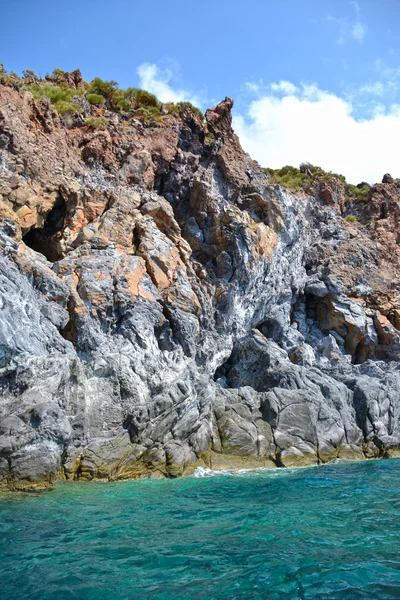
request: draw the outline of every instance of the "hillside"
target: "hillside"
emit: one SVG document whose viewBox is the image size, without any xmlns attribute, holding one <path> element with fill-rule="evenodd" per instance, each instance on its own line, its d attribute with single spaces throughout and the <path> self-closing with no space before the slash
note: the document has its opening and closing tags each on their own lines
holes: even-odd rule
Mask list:
<svg viewBox="0 0 400 600">
<path fill-rule="evenodd" d="M 231 125 L 232 100 L 227 98 L 204 114 L 188 103 L 163 104 L 142 89 L 120 90 L 115 82 L 84 82 L 78 70 L 68 74 L 58 70 L 41 81 L 28 70 L 22 78 L 0 71 L 0 488 L 29 490 L 49 488 L 57 479 L 172 477 L 190 474 L 198 465 L 215 469 L 262 466 L 281 467 L 318 464 L 339 458 L 352 459 L 400 456 L 400 262 L 399 245 L 400 181 L 385 175 L 382 184 L 351 186 L 340 176 L 307 164 L 275 171 L 261 167 L 244 153 Z"/>
</svg>

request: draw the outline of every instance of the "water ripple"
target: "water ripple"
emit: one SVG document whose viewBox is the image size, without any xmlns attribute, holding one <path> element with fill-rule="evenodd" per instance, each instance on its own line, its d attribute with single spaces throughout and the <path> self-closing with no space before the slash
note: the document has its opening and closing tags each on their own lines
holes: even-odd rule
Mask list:
<svg viewBox="0 0 400 600">
<path fill-rule="evenodd" d="M 112 484 L 60 484 L 54 492 L 42 496 L 0 497 L 0 600 L 143 600 L 148 598 L 160 600 L 225 599 L 351 600 L 359 598 L 386 600 L 400 597 L 400 460 L 393 461 L 327 465 L 322 467 L 296 470 L 224 472 L 218 476 L 205 470 L 197 471 L 195 477 L 184 480 L 127 482 Z"/>
</svg>

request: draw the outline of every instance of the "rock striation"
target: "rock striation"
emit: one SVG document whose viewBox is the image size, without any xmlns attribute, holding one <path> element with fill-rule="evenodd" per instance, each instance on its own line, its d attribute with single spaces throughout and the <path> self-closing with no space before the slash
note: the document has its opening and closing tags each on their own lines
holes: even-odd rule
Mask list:
<svg viewBox="0 0 400 600">
<path fill-rule="evenodd" d="M 206 122 L 190 110 L 164 116 L 161 123 L 154 124 L 101 108 L 109 122 L 105 130 L 90 130 L 81 120 L 62 119 L 46 98 L 35 100 L 31 93 L 0 84 L 0 487 L 17 490 L 46 489 L 58 479 L 173 477 L 189 474 L 199 465 L 215 469 L 262 466 L 283 467 L 318 464 L 331 460 L 397 456 L 400 448 L 400 308 L 399 248 L 400 181 L 385 174 L 384 182 L 370 188 L 367 200 L 345 198 L 343 185 L 334 178 L 320 183 L 312 195 L 294 193 L 270 182 L 267 174 L 243 151 L 231 125 L 232 100 L 228 98 L 206 113 Z M 77 89 L 83 85 L 79 71 L 66 75 Z M 94 109 L 78 98 L 87 116 Z"/>
</svg>

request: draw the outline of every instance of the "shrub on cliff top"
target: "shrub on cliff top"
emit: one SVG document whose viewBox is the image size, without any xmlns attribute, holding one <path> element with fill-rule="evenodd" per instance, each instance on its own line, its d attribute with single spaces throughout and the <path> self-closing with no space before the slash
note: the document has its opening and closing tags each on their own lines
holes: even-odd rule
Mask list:
<svg viewBox="0 0 400 600">
<path fill-rule="evenodd" d="M 345 182 L 346 193 L 350 196 L 354 197 L 358 200 L 365 202 L 368 200 L 369 196 L 370 187 L 368 184 L 364 184 L 360 187 L 350 184 L 349 184 Z"/>
<path fill-rule="evenodd" d="M 105 99 L 102 95 L 94 93 L 90 93 L 86 95 L 86 99 L 90 104 L 97 105 L 99 106 L 104 104 L 105 103 Z"/>
<path fill-rule="evenodd" d="M 21 78 L 13 71 L 7 72 L 7 71 L 2 63 L 0 63 L 0 84 L 7 86 L 12 86 L 16 88 L 19 88 L 21 84 Z"/>
<path fill-rule="evenodd" d="M 280 169 L 273 169 L 267 168 L 262 170 L 268 174 L 271 183 L 278 184 L 289 189 L 294 192 L 301 191 L 307 192 L 312 190 L 312 185 L 318 181 L 328 183 L 333 177 L 343 182 L 346 196 L 348 198 L 353 198 L 360 201 L 368 201 L 370 186 L 364 183 L 359 187 L 348 183 L 343 175 L 331 172 L 326 172 L 320 167 L 307 163 L 302 163 L 298 170 L 296 167 L 286 166 Z"/>
<path fill-rule="evenodd" d="M 146 91 L 141 89 L 137 89 L 134 98 L 134 102 L 137 107 L 151 107 L 160 108 L 161 105 L 155 95 Z"/>
<path fill-rule="evenodd" d="M 125 90 L 118 90 L 118 105 L 121 110 L 128 111 L 140 109 L 156 109 L 158 113 L 160 110 L 161 104 L 155 95 L 141 89 L 130 87 Z"/>
<path fill-rule="evenodd" d="M 31 92 L 35 99 L 39 99 L 43 97 L 48 97 L 53 105 L 57 103 L 61 101 L 66 102 L 70 102 L 76 94 L 76 90 L 67 87 L 66 89 L 59 86 L 47 85 L 31 84 L 33 85 L 23 87 L 25 88 L 23 89 Z"/>
<path fill-rule="evenodd" d="M 97 77 L 90 82 L 88 90 L 90 94 L 95 94 L 103 96 L 106 100 L 111 108 L 117 108 L 118 98 L 118 84 L 115 80 L 105 81 Z"/>
<path fill-rule="evenodd" d="M 272 169 L 268 168 L 263 170 L 269 175 L 270 182 L 283 186 L 293 191 L 308 190 L 313 180 L 313 175 L 310 170 L 302 172 L 298 168 L 287 165 L 280 169 Z"/>
<path fill-rule="evenodd" d="M 195 106 L 191 103 L 187 101 L 183 102 L 182 100 L 182 102 L 178 102 L 176 105 L 178 108 L 180 112 L 184 110 L 188 110 L 198 117 L 202 122 L 204 120 L 204 116 L 201 110 Z"/>
<path fill-rule="evenodd" d="M 168 113 L 181 113 L 186 110 L 188 110 L 195 115 L 202 121 L 204 120 L 204 116 L 201 110 L 195 106 L 191 103 L 186 101 L 182 101 L 177 103 L 171 102 L 166 103 L 163 105 L 165 109 Z"/>
<path fill-rule="evenodd" d="M 147 122 L 159 121 L 162 117 L 160 112 L 161 104 L 154 94 L 138 88 L 130 87 L 125 90 L 119 88 L 117 82 L 112 80 L 106 81 L 96 76 L 90 83 L 84 82 L 84 90 L 69 88 L 68 84 L 62 80 L 66 72 L 60 69 L 54 69 L 52 76 L 56 84 L 28 81 L 24 88 L 32 93 L 36 100 L 45 96 L 49 98 L 53 105 L 63 102 L 70 102 L 74 96 L 83 96 L 86 92 L 86 98 L 90 104 L 98 106 L 107 105 L 108 109 L 136 113 L 137 117 L 142 118 Z M 182 103 L 181 109 L 188 105 L 188 103 Z M 198 110 L 192 107 L 193 111 Z M 51 81 L 51 77 L 47 78 Z"/>
<path fill-rule="evenodd" d="M 29 86 L 24 86 L 23 91 L 27 90 L 31 92 L 35 99 L 39 99 L 43 97 L 49 98 L 53 106 L 59 114 L 64 115 L 67 113 L 78 113 L 82 112 L 82 108 L 77 104 L 71 101 L 74 96 L 80 95 L 76 89 L 69 88 L 67 84 L 64 83 L 59 86 L 33 84 Z"/>
<path fill-rule="evenodd" d="M 113 81 L 104 81 L 99 78 L 94 78 L 89 86 L 87 100 L 91 96 L 95 95 L 104 97 L 110 109 L 121 110 L 127 112 L 142 109 L 150 110 L 153 115 L 157 112 L 159 115 L 161 104 L 155 95 L 140 89 L 131 87 L 124 90 L 118 88 L 117 82 Z"/>
<path fill-rule="evenodd" d="M 27 69 L 22 71 L 23 77 L 27 79 L 35 79 L 35 80 L 39 79 L 38 77 L 33 70 Z"/>
</svg>

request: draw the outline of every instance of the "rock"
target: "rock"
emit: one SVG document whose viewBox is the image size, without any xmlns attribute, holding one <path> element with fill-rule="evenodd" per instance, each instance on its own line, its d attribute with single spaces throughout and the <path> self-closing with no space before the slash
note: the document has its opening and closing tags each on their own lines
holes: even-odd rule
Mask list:
<svg viewBox="0 0 400 600">
<path fill-rule="evenodd" d="M 314 296 L 322 298 L 328 295 L 329 291 L 326 285 L 323 281 L 316 281 L 312 280 L 307 282 L 306 283 L 305 288 L 305 292 Z"/>
<path fill-rule="evenodd" d="M 324 180 L 320 181 L 319 186 L 317 193 L 318 197 L 322 200 L 322 202 L 330 206 L 335 206 L 341 209 L 344 205 L 345 201 L 345 190 L 343 182 L 339 178 L 335 177 L 331 177 L 326 181 Z"/>
<path fill-rule="evenodd" d="M 388 173 L 387 173 L 383 176 L 382 181 L 382 183 L 385 184 L 392 184 L 394 181 L 393 177 Z"/>
<path fill-rule="evenodd" d="M 31 94 L 0 86 L 0 312 L 0 487 L 6 489 L 45 489 L 59 478 L 89 480 L 187 476 L 198 466 L 217 469 L 295 466 L 400 454 L 400 339 L 400 310 L 398 234 L 400 195 L 395 179 L 372 187 L 368 202 L 353 200 L 358 225 L 351 228 L 342 217 L 344 189 L 341 179 L 318 180 L 318 190 L 301 197 L 270 183 L 262 169 L 244 153 L 232 128 L 232 100 L 228 98 L 206 113 L 206 124 L 188 109 L 178 114 L 167 111 L 157 127 L 107 110 L 108 125 L 105 131 L 89 131 L 87 127 L 68 128 L 46 100 L 36 102 Z M 79 71 L 63 75 L 68 84 L 79 89 L 83 84 Z"/>
</svg>

